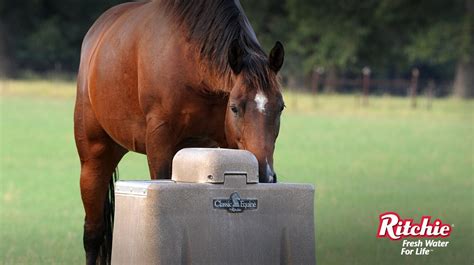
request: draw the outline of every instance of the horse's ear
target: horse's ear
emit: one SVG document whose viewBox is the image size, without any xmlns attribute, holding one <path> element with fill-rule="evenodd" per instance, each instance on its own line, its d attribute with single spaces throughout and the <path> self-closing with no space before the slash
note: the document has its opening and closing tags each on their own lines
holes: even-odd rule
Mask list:
<svg viewBox="0 0 474 265">
<path fill-rule="evenodd" d="M 238 39 L 234 39 L 231 43 L 229 48 L 228 55 L 228 61 L 230 66 L 232 70 L 236 75 L 240 73 L 242 69 L 243 65 L 244 51 L 240 45 Z"/>
<path fill-rule="evenodd" d="M 277 72 L 281 69 L 284 59 L 284 48 L 281 42 L 277 41 L 271 51 L 269 57 L 269 65 L 272 70 L 276 72 Z"/>
</svg>

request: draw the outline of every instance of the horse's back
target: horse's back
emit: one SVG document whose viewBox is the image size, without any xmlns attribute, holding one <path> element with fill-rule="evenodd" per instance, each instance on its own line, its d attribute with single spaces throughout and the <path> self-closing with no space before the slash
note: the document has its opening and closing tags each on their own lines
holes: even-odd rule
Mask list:
<svg viewBox="0 0 474 265">
<path fill-rule="evenodd" d="M 113 7 L 109 9 L 100 16 L 91 27 L 85 36 L 82 44 L 81 51 L 81 60 L 80 71 L 82 72 L 87 71 L 90 61 L 95 49 L 97 48 L 98 43 L 103 36 L 118 19 L 129 11 L 141 6 L 147 2 L 131 2 L 129 3 L 124 3 Z"/>
<path fill-rule="evenodd" d="M 137 8 L 147 3 L 148 2 L 131 2 L 129 3 L 124 3 L 113 7 L 109 9 L 100 16 L 91 27 L 84 38 L 81 49 L 81 54 L 78 78 L 78 87 L 83 93 L 88 94 L 88 86 L 94 67 L 94 58 L 99 53 L 101 43 L 104 41 L 106 35 L 111 33 L 112 27 L 120 21 L 126 15 Z"/>
</svg>

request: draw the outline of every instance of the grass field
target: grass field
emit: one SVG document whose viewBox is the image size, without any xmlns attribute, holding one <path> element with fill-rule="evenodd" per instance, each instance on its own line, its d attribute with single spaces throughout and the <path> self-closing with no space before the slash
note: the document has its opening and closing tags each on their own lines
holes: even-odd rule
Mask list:
<svg viewBox="0 0 474 265">
<path fill-rule="evenodd" d="M 282 118 L 282 127 L 275 154 L 275 166 L 281 182 L 307 182 L 316 185 L 316 231 L 318 264 L 437 264 L 474 265 L 474 102 L 449 99 L 436 99 L 430 111 L 426 107 L 426 99 L 419 99 L 419 109 L 410 109 L 408 99 L 388 97 L 370 98 L 368 107 L 361 107 L 354 96 L 321 96 L 316 99 L 307 95 L 286 93 L 285 97 L 288 107 Z M 79 193 L 79 164 L 73 139 L 72 122 L 74 95 L 74 84 L 65 82 L 37 81 L 11 81 L 1 84 L 0 133 L 0 264 L 83 264 L 82 233 L 83 211 Z M 403 217 L 418 220 L 423 215 L 432 215 L 454 226 L 447 248 L 437 249 L 428 256 L 400 256 L 401 243 L 375 237 L 378 224 L 378 215 L 386 211 L 396 211 Z M 129 153 L 119 166 L 121 179 L 147 179 L 148 173 L 145 156 Z"/>
</svg>

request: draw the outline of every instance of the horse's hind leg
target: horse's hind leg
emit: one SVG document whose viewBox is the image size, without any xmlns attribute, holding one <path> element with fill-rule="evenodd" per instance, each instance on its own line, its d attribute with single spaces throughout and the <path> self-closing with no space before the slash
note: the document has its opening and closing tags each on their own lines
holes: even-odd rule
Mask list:
<svg viewBox="0 0 474 265">
<path fill-rule="evenodd" d="M 104 205 L 108 190 L 108 185 L 114 171 L 120 160 L 127 151 L 112 140 L 99 125 L 89 110 L 80 105 L 76 105 L 75 120 L 75 134 L 76 142 L 81 162 L 81 168 L 80 183 L 81 195 L 85 211 L 84 235 L 83 240 L 87 264 L 95 264 L 104 238 Z"/>
<path fill-rule="evenodd" d="M 103 242 L 105 230 L 104 217 L 104 204 L 107 198 L 108 186 L 114 170 L 124 153 L 115 151 L 113 146 L 107 143 L 95 143 L 90 157 L 81 163 L 81 172 L 80 183 L 81 195 L 85 211 L 84 238 L 84 248 L 86 252 L 86 256 L 87 264 L 95 264 L 98 256 L 100 247 Z"/>
</svg>

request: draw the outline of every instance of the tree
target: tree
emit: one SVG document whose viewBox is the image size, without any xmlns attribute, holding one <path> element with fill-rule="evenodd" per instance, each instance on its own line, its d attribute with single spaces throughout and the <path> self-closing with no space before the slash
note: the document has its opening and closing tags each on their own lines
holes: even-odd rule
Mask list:
<svg viewBox="0 0 474 265">
<path fill-rule="evenodd" d="M 466 15 L 464 20 L 463 31 L 461 35 L 462 39 L 460 48 L 461 51 L 457 66 L 455 79 L 454 82 L 454 95 L 458 97 L 466 98 L 470 98 L 474 97 L 474 28 L 474 5 L 473 1 L 466 0 Z"/>
<path fill-rule="evenodd" d="M 441 0 L 421 0 L 415 1 L 403 0 L 399 1 L 387 0 L 374 1 L 370 0 L 353 1 L 335 0 L 317 0 L 313 1 L 297 0 L 287 0 L 289 18 L 296 27 L 291 34 L 291 45 L 292 51 L 298 54 L 303 60 L 303 69 L 307 72 L 312 71 L 315 67 L 322 66 L 329 69 L 335 69 L 340 73 L 358 73 L 363 66 L 370 65 L 376 76 L 397 76 L 408 74 L 412 67 L 416 66 L 435 69 L 438 76 L 453 76 L 453 66 L 461 57 L 463 62 L 470 61 L 468 54 L 472 46 L 472 27 L 469 26 L 473 18 L 465 13 L 464 0 L 445 1 Z"/>
<path fill-rule="evenodd" d="M 282 42 L 286 51 L 285 56 L 285 67 L 283 67 L 281 72 L 283 76 L 287 76 L 291 72 L 290 70 L 295 65 L 293 55 L 295 53 L 288 53 L 288 46 L 290 42 L 290 33 L 293 27 L 288 18 L 288 12 L 285 0 L 262 0 L 258 1 L 252 0 L 241 0 L 241 3 L 246 14 L 261 44 L 265 51 L 269 52 L 272 47 L 274 46 L 276 41 Z"/>
<path fill-rule="evenodd" d="M 115 0 L 103 0 L 99 1 L 93 0 L 71 0 L 67 1 L 55 0 L 25 0 L 21 1 L 0 1 L 0 25 L 4 24 L 4 33 L 7 37 L 3 39 L 8 58 L 13 73 L 17 69 L 29 69 L 42 72 L 54 69 L 56 64 L 60 64 L 67 71 L 75 71 L 78 66 L 81 42 L 86 32 L 96 18 L 108 8 L 123 1 Z"/>
<path fill-rule="evenodd" d="M 453 95 L 460 97 L 474 97 L 474 82 L 472 73 L 474 72 L 474 60 L 473 56 L 474 52 L 473 34 L 473 6 L 472 1 L 467 0 L 464 11 L 461 0 L 451 7 L 452 12 L 449 16 L 441 17 L 439 16 L 428 25 L 424 27 L 422 31 L 415 32 L 412 36 L 411 42 L 404 48 L 410 62 L 416 64 L 441 65 L 450 65 L 452 69 L 455 69 L 453 89 Z"/>
</svg>

